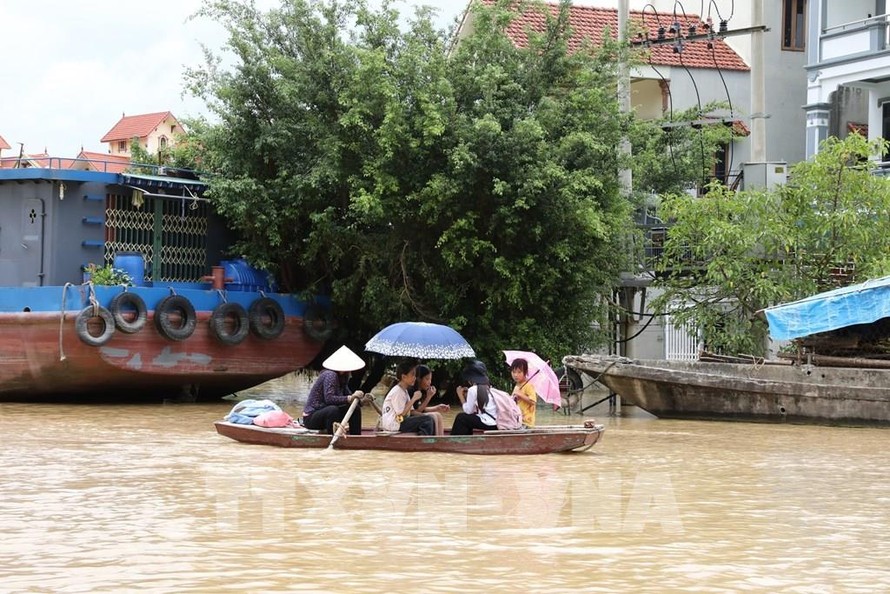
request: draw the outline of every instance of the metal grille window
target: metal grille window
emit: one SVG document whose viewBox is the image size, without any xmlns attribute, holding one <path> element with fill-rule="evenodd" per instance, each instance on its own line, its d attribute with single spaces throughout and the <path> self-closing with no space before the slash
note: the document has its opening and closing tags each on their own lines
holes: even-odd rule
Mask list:
<svg viewBox="0 0 890 594">
<path fill-rule="evenodd" d="M 164 199 L 146 196 L 107 194 L 106 202 L 105 263 L 112 263 L 116 253 L 127 252 L 141 253 L 146 263 L 146 279 L 156 282 L 197 282 L 206 274 L 207 266 L 206 242 L 208 206 L 206 201 L 174 198 Z"/>
</svg>

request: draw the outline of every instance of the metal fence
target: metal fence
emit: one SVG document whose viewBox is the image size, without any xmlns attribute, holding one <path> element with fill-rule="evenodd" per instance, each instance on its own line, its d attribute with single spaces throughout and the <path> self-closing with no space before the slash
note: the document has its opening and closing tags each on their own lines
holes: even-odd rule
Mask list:
<svg viewBox="0 0 890 594">
<path fill-rule="evenodd" d="M 116 254 L 126 252 L 142 254 L 146 264 L 146 280 L 166 282 L 197 282 L 207 271 L 207 252 L 206 248 L 208 203 L 204 201 L 174 198 L 164 199 L 145 196 L 138 200 L 129 195 L 107 194 L 106 200 L 105 227 L 105 263 L 112 263 Z"/>
</svg>

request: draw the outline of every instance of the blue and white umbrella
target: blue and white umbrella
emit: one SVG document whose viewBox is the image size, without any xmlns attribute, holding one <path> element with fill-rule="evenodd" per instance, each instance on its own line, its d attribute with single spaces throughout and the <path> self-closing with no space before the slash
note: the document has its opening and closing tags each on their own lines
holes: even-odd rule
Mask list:
<svg viewBox="0 0 890 594">
<path fill-rule="evenodd" d="M 456 331 L 448 326 L 422 322 L 403 322 L 390 325 L 380 331 L 366 343 L 365 350 L 391 356 L 415 357 L 422 359 L 458 359 L 466 357 L 475 357 L 475 352 L 466 340 Z"/>
</svg>

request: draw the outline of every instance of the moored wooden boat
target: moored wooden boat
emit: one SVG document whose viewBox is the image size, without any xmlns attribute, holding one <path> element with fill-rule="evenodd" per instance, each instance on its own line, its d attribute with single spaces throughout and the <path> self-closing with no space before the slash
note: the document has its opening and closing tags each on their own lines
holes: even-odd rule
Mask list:
<svg viewBox="0 0 890 594">
<path fill-rule="evenodd" d="M 711 360 L 686 361 L 674 360 L 636 360 L 617 356 L 592 354 L 564 357 L 565 366 L 588 374 L 630 403 L 660 417 L 787 422 L 850 425 L 890 426 L 890 275 L 816 294 L 803 299 L 766 308 L 762 313 L 767 321 L 771 338 L 778 341 L 794 341 L 797 353 L 780 353 L 780 360 L 766 360 L 747 357 L 708 356 Z"/>
<path fill-rule="evenodd" d="M 348 436 L 338 439 L 334 445 L 335 450 L 384 450 L 414 452 L 437 452 L 494 455 L 513 455 L 540 454 L 587 450 L 597 443 L 604 432 L 604 426 L 588 421 L 584 425 L 564 426 L 544 426 L 518 431 L 489 431 L 467 436 L 422 436 L 404 433 L 392 434 L 379 434 L 367 428 L 360 436 Z M 219 434 L 244 443 L 299 448 L 327 448 L 331 441 L 332 436 L 297 428 L 266 428 L 253 425 L 242 425 L 219 421 L 214 424 Z"/>
<path fill-rule="evenodd" d="M 589 374 L 625 400 L 657 416 L 667 418 L 757 421 L 850 425 L 890 425 L 890 369 L 819 367 L 811 364 L 735 363 L 659 360 L 636 360 L 612 356 L 580 355 L 564 357 L 564 363 L 569 367 Z"/>
</svg>

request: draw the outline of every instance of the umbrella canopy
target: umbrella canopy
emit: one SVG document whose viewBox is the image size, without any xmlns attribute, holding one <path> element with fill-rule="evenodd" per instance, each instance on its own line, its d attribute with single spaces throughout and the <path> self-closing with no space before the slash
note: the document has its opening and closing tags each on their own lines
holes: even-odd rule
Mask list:
<svg viewBox="0 0 890 594">
<path fill-rule="evenodd" d="M 424 359 L 458 359 L 466 357 L 475 357 L 475 352 L 466 340 L 456 331 L 448 326 L 422 322 L 403 322 L 390 325 L 380 331 L 365 344 L 366 351 L 379 353 L 383 355 L 413 357 Z"/>
<path fill-rule="evenodd" d="M 539 397 L 547 403 L 557 405 L 561 405 L 561 397 L 558 378 L 549 364 L 533 352 L 509 350 L 505 350 L 504 353 L 508 364 L 512 364 L 515 359 L 522 358 L 528 362 L 528 382 L 533 385 Z"/>
</svg>

